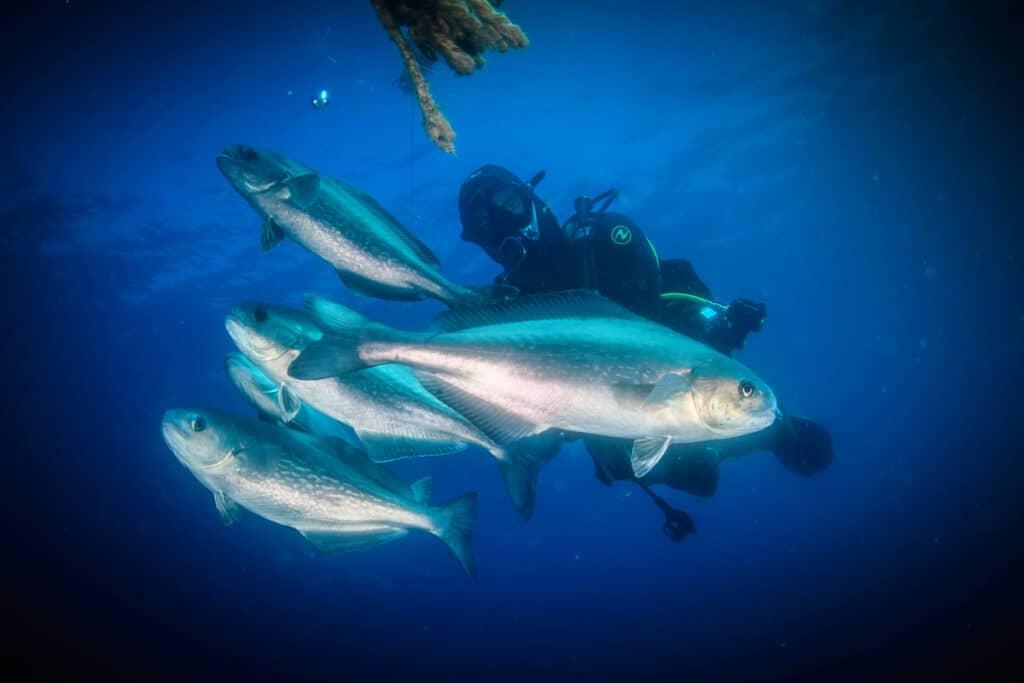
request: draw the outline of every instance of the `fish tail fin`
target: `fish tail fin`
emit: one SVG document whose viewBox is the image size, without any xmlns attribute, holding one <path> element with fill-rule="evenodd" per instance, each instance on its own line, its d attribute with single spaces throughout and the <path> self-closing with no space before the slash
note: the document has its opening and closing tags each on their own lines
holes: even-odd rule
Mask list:
<svg viewBox="0 0 1024 683">
<path fill-rule="evenodd" d="M 457 292 L 444 301 L 451 308 L 463 308 L 498 303 L 517 297 L 520 291 L 514 286 L 499 284 L 459 288 Z"/>
<path fill-rule="evenodd" d="M 478 510 L 478 494 L 472 491 L 438 508 L 436 521 L 437 525 L 435 533 L 448 547 L 470 577 L 475 579 L 476 575 L 475 559 L 472 549 L 472 533 L 477 520 Z"/>
<path fill-rule="evenodd" d="M 288 374 L 295 379 L 312 380 L 347 374 L 369 367 L 370 363 L 366 363 L 360 356 L 360 346 L 367 341 L 401 337 L 401 332 L 374 321 L 336 302 L 314 295 L 308 294 L 303 297 L 304 309 L 312 315 L 325 332 L 324 337 L 310 345 L 289 365 Z"/>
<path fill-rule="evenodd" d="M 561 446 L 561 440 L 556 433 L 545 432 L 539 435 L 518 441 L 505 448 L 498 459 L 499 466 L 506 488 L 515 507 L 523 519 L 530 519 L 534 511 L 538 478 L 541 469 L 556 456 Z"/>
</svg>

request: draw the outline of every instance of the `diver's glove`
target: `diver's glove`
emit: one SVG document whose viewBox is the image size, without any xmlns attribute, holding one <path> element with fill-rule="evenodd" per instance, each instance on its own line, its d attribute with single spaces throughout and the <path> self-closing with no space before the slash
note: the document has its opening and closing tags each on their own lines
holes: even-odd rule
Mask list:
<svg viewBox="0 0 1024 683">
<path fill-rule="evenodd" d="M 707 343 L 718 350 L 728 355 L 734 350 L 743 348 L 746 337 L 751 332 L 760 331 L 763 327 L 766 315 L 766 308 L 765 304 L 746 299 L 736 299 L 726 308 L 725 312 L 710 319 L 711 328 L 707 334 Z"/>
<path fill-rule="evenodd" d="M 765 304 L 742 298 L 731 301 L 724 315 L 730 326 L 741 338 L 752 332 L 759 332 L 763 327 L 767 313 Z"/>
</svg>

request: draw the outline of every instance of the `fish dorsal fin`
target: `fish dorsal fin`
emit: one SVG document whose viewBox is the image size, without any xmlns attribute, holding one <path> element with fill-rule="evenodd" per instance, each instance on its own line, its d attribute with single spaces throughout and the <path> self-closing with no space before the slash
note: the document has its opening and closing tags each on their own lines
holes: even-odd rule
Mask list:
<svg viewBox="0 0 1024 683">
<path fill-rule="evenodd" d="M 487 305 L 454 309 L 442 313 L 433 320 L 433 327 L 446 333 L 481 326 L 537 320 L 592 317 L 611 318 L 638 321 L 642 319 L 627 309 L 591 290 L 578 289 L 558 292 L 523 296 L 515 299 Z"/>
<path fill-rule="evenodd" d="M 426 265 L 435 270 L 440 269 L 440 260 L 430 248 L 404 226 L 395 221 L 395 234 L 420 258 L 421 258 Z"/>
<path fill-rule="evenodd" d="M 303 301 L 305 311 L 314 317 L 317 323 L 331 331 L 339 331 L 346 332 L 354 328 L 363 328 L 370 324 L 370 320 L 361 314 L 328 298 L 311 294 L 304 294 Z"/>
<path fill-rule="evenodd" d="M 403 225 L 371 195 L 340 180 L 333 179 L 339 186 L 356 198 L 371 211 L 390 224 L 394 234 L 399 238 L 411 249 L 428 265 L 436 269 L 440 267 L 440 261 L 431 249 Z"/>
<path fill-rule="evenodd" d="M 426 263 L 435 268 L 440 268 L 440 260 L 428 246 L 402 224 L 375 199 L 366 193 L 352 188 L 360 199 L 392 224 L 395 234 L 399 237 Z"/>
<path fill-rule="evenodd" d="M 285 183 L 290 199 L 303 208 L 307 208 L 313 204 L 319 196 L 321 183 L 318 175 L 314 173 L 309 173 L 288 179 Z"/>
<path fill-rule="evenodd" d="M 338 437 L 306 437 L 339 460 L 343 464 L 391 492 L 410 500 L 415 500 L 413 489 L 407 483 L 385 466 L 372 461 L 364 451 L 355 447 Z"/>
<path fill-rule="evenodd" d="M 413 495 L 414 500 L 425 505 L 429 505 L 433 490 L 433 481 L 431 476 L 427 476 L 418 480 L 410 485 Z"/>
<path fill-rule="evenodd" d="M 388 542 L 404 536 L 408 533 L 406 529 L 382 526 L 366 526 L 361 528 L 338 530 L 325 530 L 299 529 L 300 533 L 320 552 L 326 554 L 341 553 L 373 546 Z"/>
<path fill-rule="evenodd" d="M 221 520 L 225 526 L 229 526 L 238 521 L 241 511 L 240 506 L 234 501 L 226 496 L 223 491 L 218 490 L 213 493 L 216 508 Z"/>
</svg>

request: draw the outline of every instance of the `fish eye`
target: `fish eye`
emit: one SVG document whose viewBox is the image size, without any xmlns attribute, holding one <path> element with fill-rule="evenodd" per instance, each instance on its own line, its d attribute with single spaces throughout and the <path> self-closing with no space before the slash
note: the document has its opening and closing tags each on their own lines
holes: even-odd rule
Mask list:
<svg viewBox="0 0 1024 683">
<path fill-rule="evenodd" d="M 192 419 L 191 425 L 192 429 L 196 432 L 201 432 L 206 428 L 207 424 L 203 417 L 196 417 Z"/>
<path fill-rule="evenodd" d="M 261 308 L 256 308 L 253 313 L 253 316 L 256 322 L 264 322 L 269 318 L 268 314 L 266 310 Z"/>
<path fill-rule="evenodd" d="M 754 387 L 752 383 L 748 380 L 744 380 L 739 383 L 739 393 L 742 398 L 749 398 L 753 395 L 754 391 Z"/>
<path fill-rule="evenodd" d="M 257 153 L 251 148 L 246 147 L 241 150 L 240 156 L 241 160 L 248 162 L 252 162 L 257 161 L 259 157 Z"/>
</svg>

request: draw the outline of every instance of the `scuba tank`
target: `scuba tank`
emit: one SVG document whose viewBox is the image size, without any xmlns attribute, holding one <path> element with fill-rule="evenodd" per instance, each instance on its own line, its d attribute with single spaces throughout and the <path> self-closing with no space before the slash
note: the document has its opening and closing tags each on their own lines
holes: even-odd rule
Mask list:
<svg viewBox="0 0 1024 683">
<path fill-rule="evenodd" d="M 585 195 L 576 198 L 574 202 L 574 214 L 562 226 L 563 233 L 569 242 L 583 241 L 580 269 L 580 286 L 594 291 L 599 290 L 593 240 L 589 239 L 594 225 L 618 196 L 618 191 L 612 188 L 592 198 Z M 595 207 L 600 202 L 600 206 L 595 211 Z"/>
</svg>

